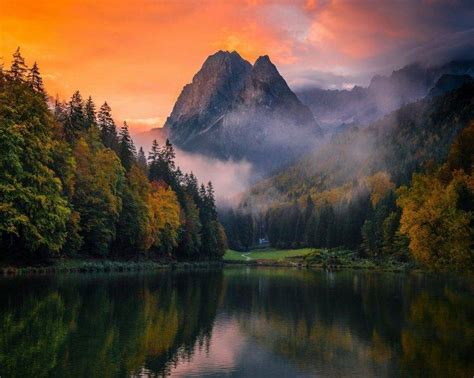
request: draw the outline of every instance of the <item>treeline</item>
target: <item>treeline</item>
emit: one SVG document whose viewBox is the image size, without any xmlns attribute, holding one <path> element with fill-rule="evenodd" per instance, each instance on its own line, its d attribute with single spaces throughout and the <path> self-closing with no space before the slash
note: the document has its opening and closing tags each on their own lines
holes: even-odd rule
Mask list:
<svg viewBox="0 0 474 378">
<path fill-rule="evenodd" d="M 212 184 L 200 185 L 193 174 L 183 174 L 175 164 L 175 153 L 169 141 L 162 147 L 155 141 L 147 158 L 142 148 L 137 153 L 125 122 L 118 130 L 113 118 L 110 107 L 106 102 L 97 110 L 91 96 L 84 100 L 77 90 L 66 104 L 57 99 L 49 109 L 48 100 L 37 64 L 28 69 L 19 49 L 14 53 L 10 70 L 0 69 L 0 246 L 3 258 L 42 258 L 54 255 L 126 258 L 145 256 L 187 260 L 220 259 L 226 248 L 225 232 L 218 221 Z"/>
<path fill-rule="evenodd" d="M 446 163 L 439 165 L 429 162 L 419 173 L 415 173 L 409 185 L 396 188 L 385 171 L 359 180 L 350 187 L 343 196 L 333 191 L 304 197 L 289 202 L 272 205 L 262 214 L 244 206 L 237 210 L 230 210 L 221 216 L 226 229 L 230 248 L 245 250 L 267 237 L 271 245 L 278 248 L 345 248 L 358 251 L 360 256 L 405 261 L 412 259 L 431 268 L 465 271 L 474 270 L 474 179 L 472 172 L 474 161 L 474 123 L 470 123 L 457 137 L 451 147 Z"/>
</svg>

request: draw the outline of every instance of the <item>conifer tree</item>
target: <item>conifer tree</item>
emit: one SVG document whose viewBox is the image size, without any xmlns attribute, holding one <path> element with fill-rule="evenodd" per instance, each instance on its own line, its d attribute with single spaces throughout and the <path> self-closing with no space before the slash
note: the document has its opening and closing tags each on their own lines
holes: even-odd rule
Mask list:
<svg viewBox="0 0 474 378">
<path fill-rule="evenodd" d="M 56 95 L 53 112 L 53 115 L 56 120 L 64 125 L 66 121 L 67 117 L 67 114 L 66 107 L 65 103 L 60 100 L 58 95 Z"/>
<path fill-rule="evenodd" d="M 146 159 L 144 151 L 142 147 L 140 147 L 137 157 L 137 162 L 138 166 L 142 169 L 143 172 L 147 173 L 148 168 L 147 159 Z"/>
<path fill-rule="evenodd" d="M 118 151 L 123 167 L 128 171 L 129 171 L 136 158 L 136 152 L 135 147 L 129 133 L 128 126 L 126 122 L 124 121 L 120 131 L 119 142 L 119 147 Z"/>
<path fill-rule="evenodd" d="M 13 55 L 13 58 L 9 74 L 11 79 L 12 79 L 16 81 L 24 81 L 26 77 L 26 75 L 28 68 L 25 63 L 25 61 L 20 52 L 19 46 Z"/>
<path fill-rule="evenodd" d="M 38 66 L 36 62 L 34 62 L 34 63 L 28 74 L 27 80 L 30 86 L 37 92 L 43 95 L 44 96 L 46 95 L 42 78 L 41 77 L 40 72 Z"/>
<path fill-rule="evenodd" d="M 83 107 L 83 100 L 81 95 L 79 91 L 76 91 L 72 96 L 68 104 L 67 109 L 67 118 L 65 126 L 65 132 L 67 140 L 72 144 L 78 137 L 80 132 L 83 131 L 85 122 Z"/>
<path fill-rule="evenodd" d="M 85 125 L 86 129 L 90 129 L 96 127 L 97 123 L 96 108 L 91 96 L 89 96 L 86 102 L 84 109 Z"/>
<path fill-rule="evenodd" d="M 110 148 L 115 151 L 118 151 L 118 139 L 116 127 L 115 123 L 112 117 L 111 110 L 110 106 L 105 101 L 99 110 L 97 116 L 101 139 L 103 143 L 106 147 Z"/>
</svg>

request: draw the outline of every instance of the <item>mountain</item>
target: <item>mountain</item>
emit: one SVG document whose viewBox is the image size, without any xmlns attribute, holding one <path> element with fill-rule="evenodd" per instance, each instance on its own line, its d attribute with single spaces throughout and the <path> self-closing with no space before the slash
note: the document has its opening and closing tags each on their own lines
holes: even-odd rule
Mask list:
<svg viewBox="0 0 474 378">
<path fill-rule="evenodd" d="M 356 191 L 360 183 L 379 172 L 385 172 L 396 186 L 408 183 L 412 174 L 430 162 L 437 164 L 445 160 L 453 140 L 474 118 L 474 84 L 466 84 L 459 88 L 436 97 L 428 98 L 406 105 L 364 128 L 353 127 L 334 136 L 330 142 L 299 160 L 294 164 L 256 185 L 247 195 L 243 203 L 254 208 L 259 204 L 290 202 L 311 193 L 317 198 L 330 198 L 331 202 L 342 198 L 349 193 Z"/>
<path fill-rule="evenodd" d="M 432 97 L 442 95 L 457 89 L 466 84 L 470 83 L 474 83 L 474 78 L 469 75 L 461 75 L 443 74 L 438 80 L 433 88 L 429 92 L 428 96 Z"/>
<path fill-rule="evenodd" d="M 309 107 L 325 131 L 333 132 L 339 125 L 356 125 L 367 124 L 404 105 L 422 98 L 428 95 L 430 91 L 436 84 L 440 77 L 446 74 L 451 75 L 463 75 L 474 76 L 474 61 L 455 61 L 436 67 L 427 67 L 418 63 L 413 63 L 393 72 L 389 77 L 375 76 L 367 88 L 357 86 L 350 90 L 326 90 L 318 88 L 303 88 L 295 92 L 303 103 Z"/>
<path fill-rule="evenodd" d="M 293 93 L 268 56 L 259 57 L 253 66 L 236 52 L 219 51 L 207 58 L 202 67 L 189 84 L 184 87 L 164 127 L 172 141 L 178 148 L 226 160 L 247 160 L 264 172 L 287 164 L 312 146 L 314 139 L 323 135 L 309 108 L 301 103 L 297 96 Z"/>
</svg>

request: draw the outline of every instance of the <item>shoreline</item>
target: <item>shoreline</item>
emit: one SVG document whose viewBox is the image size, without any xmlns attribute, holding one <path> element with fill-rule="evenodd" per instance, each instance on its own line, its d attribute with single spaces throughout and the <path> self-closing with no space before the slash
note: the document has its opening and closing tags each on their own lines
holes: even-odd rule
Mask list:
<svg viewBox="0 0 474 378">
<path fill-rule="evenodd" d="M 0 276 L 33 275 L 61 274 L 76 273 L 109 273 L 132 272 L 143 272 L 160 271 L 182 269 L 204 269 L 225 267 L 224 261 L 207 261 L 185 262 L 171 262 L 147 261 L 130 261 L 108 260 L 82 260 L 66 259 L 49 265 L 28 265 L 14 266 L 6 264 L 0 266 Z"/>
<path fill-rule="evenodd" d="M 417 267 L 403 265 L 396 265 L 386 266 L 382 265 L 352 264 L 348 265 L 307 263 L 303 261 L 262 260 L 240 261 L 227 260 L 213 261 L 177 262 L 141 261 L 97 260 L 83 260 L 65 259 L 49 265 L 33 265 L 13 266 L 6 264 L 0 266 L 0 276 L 33 275 L 61 274 L 76 273 L 109 273 L 132 272 L 149 272 L 154 271 L 204 269 L 245 266 L 258 267 L 292 268 L 303 269 L 338 271 L 343 270 L 360 270 L 390 272 L 414 272 L 425 273 L 428 272 Z"/>
<path fill-rule="evenodd" d="M 109 260 L 85 260 L 63 259 L 49 264 L 39 265 L 32 265 L 12 266 L 5 263 L 0 264 L 0 277 L 5 277 L 43 275 L 62 274 L 93 273 L 151 272 L 181 270 L 210 269 L 217 269 L 247 266 L 257 268 L 285 268 L 332 271 L 342 271 L 346 270 L 395 273 L 444 274 L 448 272 L 435 272 L 407 263 L 396 264 L 369 260 L 362 260 L 349 264 L 341 264 L 313 263 L 302 260 L 261 260 L 239 261 L 231 260 L 209 261 L 180 262 L 172 261 L 131 261 Z"/>
</svg>

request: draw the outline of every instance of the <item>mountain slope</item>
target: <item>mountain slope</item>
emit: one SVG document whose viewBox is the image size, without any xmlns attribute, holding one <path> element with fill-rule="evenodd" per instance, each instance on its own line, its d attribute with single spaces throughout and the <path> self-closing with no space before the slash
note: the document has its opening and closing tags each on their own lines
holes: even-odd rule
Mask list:
<svg viewBox="0 0 474 378">
<path fill-rule="evenodd" d="M 326 90 L 318 88 L 304 88 L 295 92 L 303 103 L 310 107 L 313 113 L 325 130 L 331 131 L 343 124 L 367 124 L 374 121 L 384 115 L 399 108 L 404 105 L 425 97 L 436 84 L 437 80 L 444 74 L 455 75 L 465 75 L 474 76 L 474 61 L 454 61 L 438 67 L 426 67 L 420 64 L 414 63 L 392 72 L 389 77 L 375 76 L 367 88 L 357 86 L 350 90 Z"/>
<path fill-rule="evenodd" d="M 333 137 L 331 142 L 279 173 L 255 186 L 248 194 L 244 202 L 248 204 L 289 201 L 310 194 L 317 196 L 324 192 L 332 191 L 332 195 L 340 195 L 356 188 L 360 180 L 380 172 L 387 172 L 397 186 L 408 182 L 413 172 L 428 162 L 438 163 L 444 161 L 454 138 L 474 119 L 474 84 L 467 84 L 458 89 L 434 98 L 429 98 L 407 105 L 365 128 L 352 128 Z"/>
<path fill-rule="evenodd" d="M 194 77 L 192 83 L 185 86 L 165 124 L 172 142 L 182 149 L 222 159 L 248 160 L 264 172 L 285 165 L 310 147 L 316 137 L 321 136 L 321 130 L 314 119 L 310 110 L 300 102 L 267 56 L 259 57 L 253 66 L 236 53 L 220 51 L 207 59 L 200 70 Z"/>
</svg>

